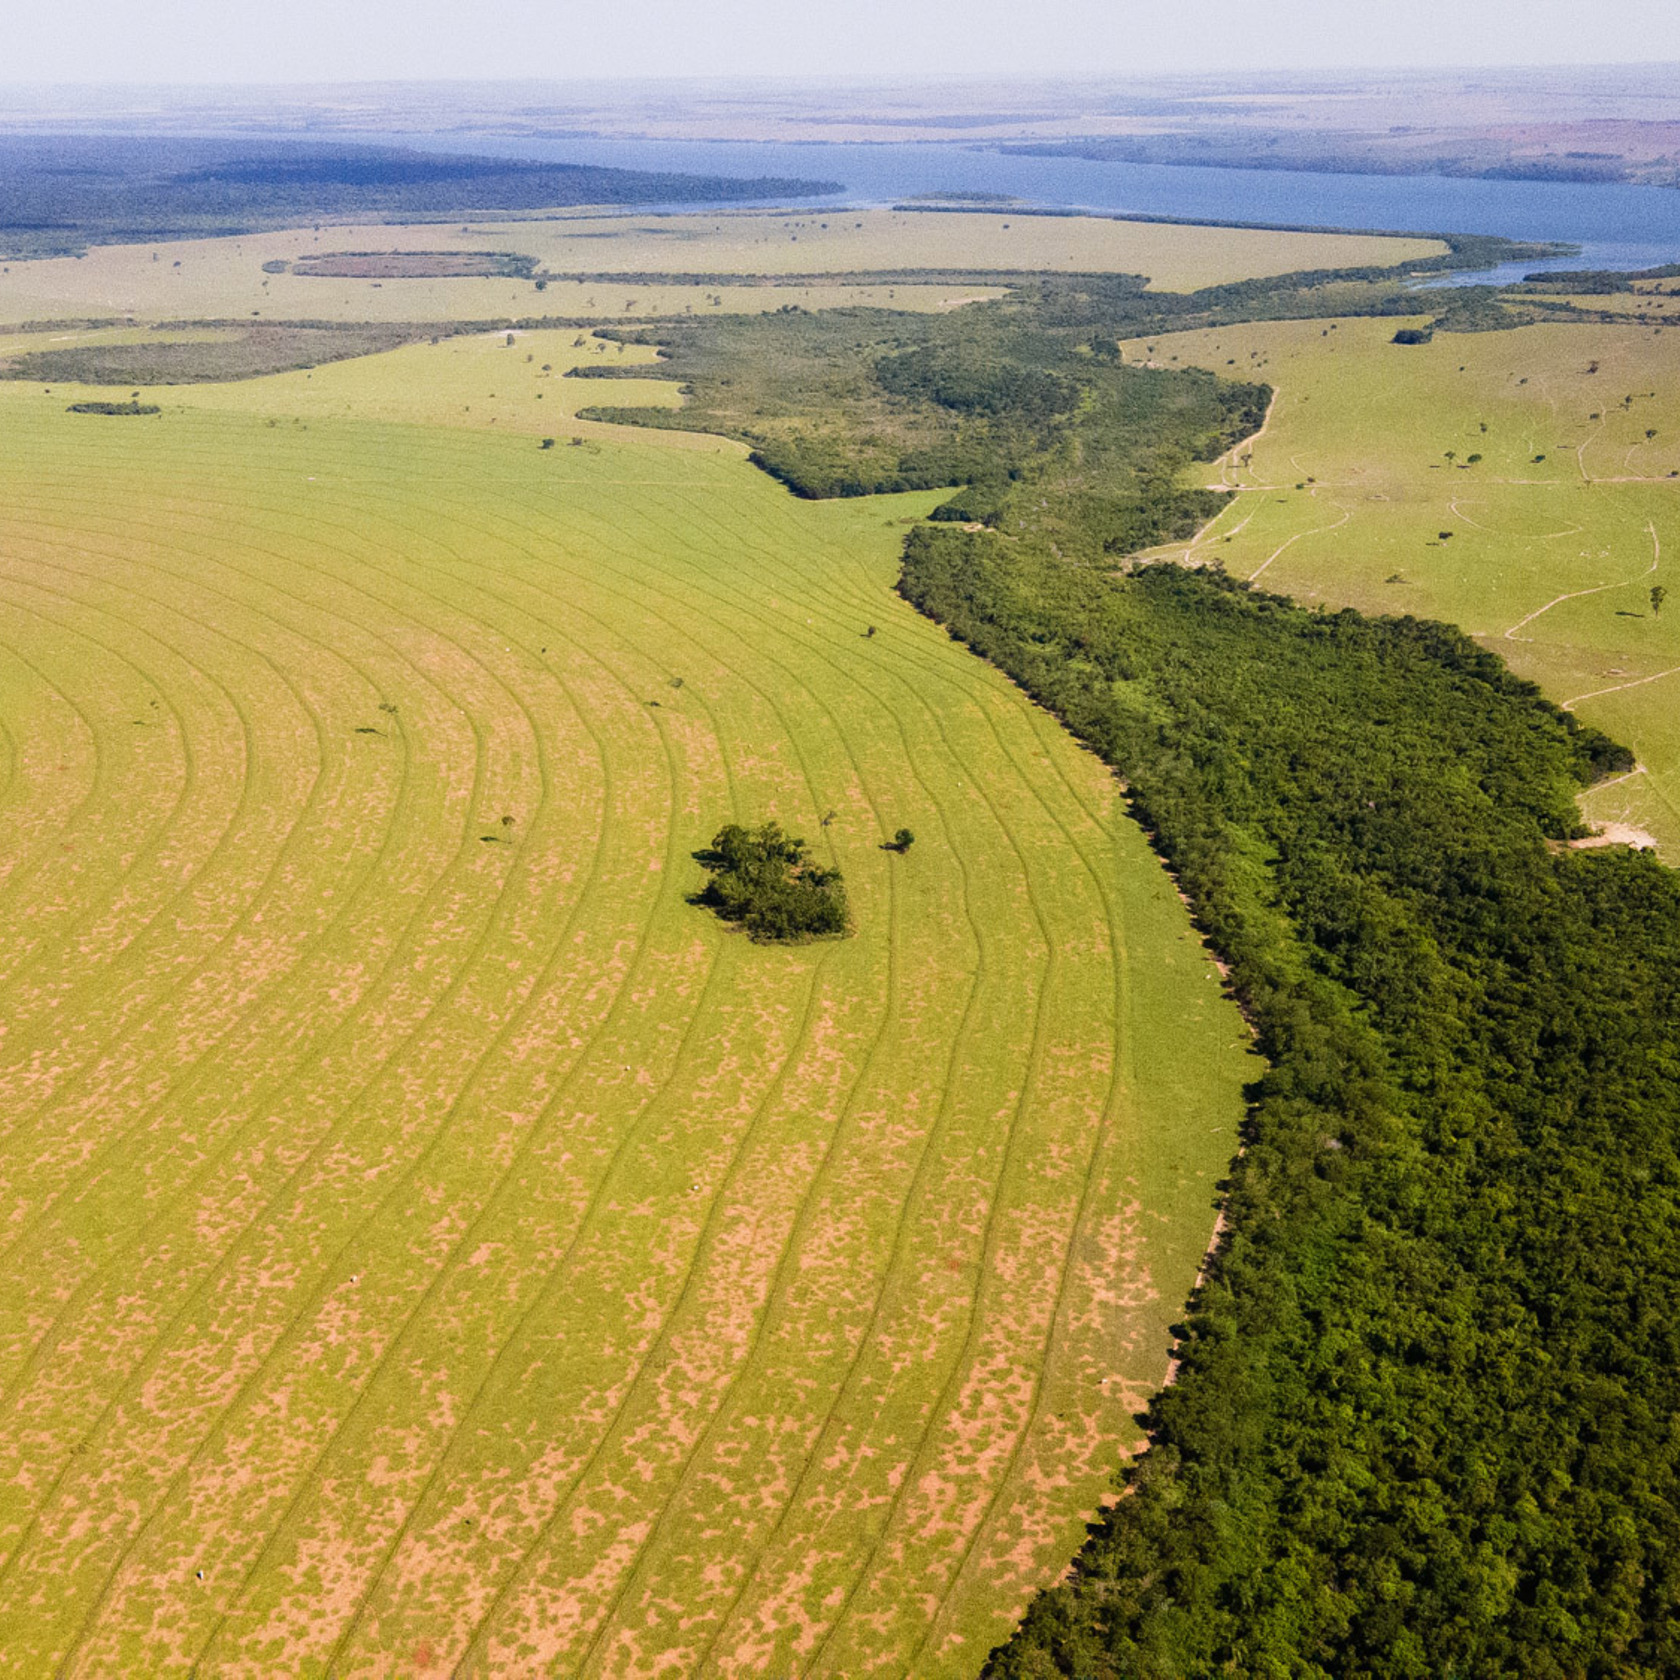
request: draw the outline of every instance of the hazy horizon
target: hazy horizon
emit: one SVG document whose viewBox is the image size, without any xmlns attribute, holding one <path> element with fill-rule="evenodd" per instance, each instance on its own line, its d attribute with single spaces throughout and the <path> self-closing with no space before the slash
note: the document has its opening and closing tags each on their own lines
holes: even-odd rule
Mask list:
<svg viewBox="0 0 1680 1680">
<path fill-rule="evenodd" d="M 748 79 L 1007 77 L 1025 79 L 1249 73 L 1664 66 L 1680 62 L 1680 10 L 1665 0 L 1620 0 L 1592 15 L 1590 67 L 1578 55 L 1583 19 L 1573 0 L 1424 0 L 1403 13 L 1352 12 L 1337 0 L 1218 0 L 1170 16 L 1140 0 L 1044 0 L 1029 16 L 996 0 L 870 0 L 794 13 L 768 0 L 718 0 L 703 9 L 674 0 L 624 0 L 609 13 L 526 0 L 487 0 L 470 12 L 441 0 L 302 1 L 283 9 L 248 1 L 158 0 L 142 10 L 118 0 L 26 0 L 9 27 L 2 82 L 13 87 L 87 85 L 178 87 L 320 85 L 378 82 Z"/>
</svg>

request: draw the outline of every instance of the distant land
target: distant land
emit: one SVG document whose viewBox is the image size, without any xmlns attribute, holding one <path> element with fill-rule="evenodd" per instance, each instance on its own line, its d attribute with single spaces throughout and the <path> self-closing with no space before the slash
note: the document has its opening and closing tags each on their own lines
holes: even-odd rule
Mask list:
<svg viewBox="0 0 1680 1680">
<path fill-rule="evenodd" d="M 1470 178 L 1680 186 L 1680 123 L 1607 122 L 1534 124 L 1486 129 L 1400 126 L 1382 135 L 1352 131 L 1284 131 L 1261 128 L 1228 128 L 1214 133 L 1185 131 L 1003 145 L 998 149 L 1018 155 L 1076 157 L 1094 161 L 1346 174 L 1435 175 Z"/>
<path fill-rule="evenodd" d="M 0 135 L 0 255 L 10 259 L 77 254 L 89 246 L 246 233 L 327 221 L 424 220 L 486 210 L 509 212 L 579 205 L 637 205 L 751 201 L 840 190 L 832 183 L 776 178 L 743 179 L 420 152 L 392 146 L 100 135 Z"/>
<path fill-rule="evenodd" d="M 310 137 L 455 133 L 513 138 L 943 143 L 960 148 L 1063 146 L 1076 156 L 1136 162 L 1291 170 L 1680 185 L 1680 81 L 1671 65 L 1415 71 L 1321 72 L 1048 81 L 981 78 L 519 82 L 220 88 L 0 88 L 0 128 L 205 133 L 247 132 Z"/>
</svg>

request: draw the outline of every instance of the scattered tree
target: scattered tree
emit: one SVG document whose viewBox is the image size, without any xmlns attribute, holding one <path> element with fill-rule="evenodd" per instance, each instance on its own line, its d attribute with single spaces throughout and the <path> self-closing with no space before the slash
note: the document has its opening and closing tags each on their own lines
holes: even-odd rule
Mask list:
<svg viewBox="0 0 1680 1680">
<path fill-rule="evenodd" d="M 1649 598 L 1653 616 L 1659 617 L 1667 594 L 1666 588 L 1660 584 L 1652 586 L 1649 592 Z"/>
</svg>

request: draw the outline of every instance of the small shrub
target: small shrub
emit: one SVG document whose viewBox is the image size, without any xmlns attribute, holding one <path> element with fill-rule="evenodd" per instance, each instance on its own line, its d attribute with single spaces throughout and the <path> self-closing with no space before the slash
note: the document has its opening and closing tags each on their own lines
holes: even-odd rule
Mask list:
<svg viewBox="0 0 1680 1680">
<path fill-rule="evenodd" d="M 123 402 L 97 401 L 80 402 L 69 405 L 67 412 L 75 413 L 117 416 L 154 415 L 162 413 L 161 406 L 131 400 Z"/>
</svg>

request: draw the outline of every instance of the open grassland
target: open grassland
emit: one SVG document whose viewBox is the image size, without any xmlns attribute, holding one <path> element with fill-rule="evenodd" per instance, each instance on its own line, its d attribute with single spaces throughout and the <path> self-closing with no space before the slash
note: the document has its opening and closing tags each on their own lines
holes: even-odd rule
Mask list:
<svg viewBox="0 0 1680 1680">
<path fill-rule="evenodd" d="M 1295 233 L 1126 221 L 1098 217 L 911 211 L 882 209 L 607 218 L 510 224 L 491 228 L 496 242 L 533 253 L 550 272 L 653 271 L 795 275 L 920 269 L 1143 273 L 1162 290 L 1187 291 L 1223 282 L 1317 268 L 1402 264 L 1443 253 L 1447 246 L 1434 240 L 1358 235 Z"/>
<path fill-rule="evenodd" d="M 742 283 L 714 284 L 559 278 L 544 283 L 501 277 L 354 279 L 263 273 L 262 264 L 318 251 L 462 248 L 477 249 L 490 237 L 500 245 L 529 246 L 518 229 L 467 230 L 424 227 L 343 228 L 93 249 L 84 257 L 10 263 L 0 270 L 0 320 L 8 323 L 130 316 L 141 321 L 255 319 L 393 323 L 502 320 L 541 316 L 609 320 L 701 313 L 755 313 L 790 306 L 817 309 L 859 304 L 915 311 L 952 308 L 976 299 L 999 295 L 998 289 L 961 284 Z"/>
<path fill-rule="evenodd" d="M 909 270 L 1032 270 L 1145 273 L 1159 289 L 1179 290 L 1301 269 L 1407 263 L 1445 250 L 1436 241 L 1129 223 L 1093 218 L 836 211 L 831 213 L 578 218 L 573 216 L 461 225 L 337 226 L 219 239 L 94 248 L 84 257 L 8 263 L 0 273 L 0 322 L 132 315 L 147 320 L 249 317 L 346 321 L 481 320 L 545 315 L 608 319 L 701 312 L 756 312 L 791 304 L 817 309 L 850 302 L 907 309 L 941 309 L 990 293 L 972 286 L 842 283 L 774 286 L 620 282 L 597 275 L 798 276 Z M 532 257 L 552 278 L 540 292 L 533 281 L 502 278 L 356 280 L 263 272 L 263 264 L 340 251 L 483 251 L 487 248 Z"/>
<path fill-rule="evenodd" d="M 1666 857 L 1680 861 L 1680 605 L 1674 604 L 1680 529 L 1680 333 L 1614 325 L 1536 326 L 1507 332 L 1441 335 L 1425 346 L 1393 346 L 1394 321 L 1269 323 L 1157 338 L 1125 347 L 1127 355 L 1260 377 L 1278 392 L 1264 433 L 1212 475 L 1240 492 L 1191 548 L 1169 549 L 1296 597 L 1452 620 L 1548 693 L 1635 750 L 1642 770 L 1583 799 L 1590 820 L 1640 829 L 1659 839 Z M 1671 591 L 1670 604 L 1655 614 L 1648 593 L 1658 583 Z"/>
<path fill-rule="evenodd" d="M 70 416 L 67 392 L 0 386 L 0 1241 L 0 1674 L 966 1674 L 1073 1551 L 1166 1361 L 1167 1330 L 1199 1265 L 1251 1062 L 1241 1022 L 1108 775 L 1017 690 L 891 596 L 901 532 L 936 496 L 815 505 L 791 499 L 717 439 L 610 435 L 547 451 L 467 393 L 492 377 L 528 423 L 566 387 L 524 388 L 562 348 L 479 339 L 249 384 L 167 393 L 161 417 Z M 724 821 L 774 815 L 845 869 L 857 937 L 798 949 L 754 947 L 687 902 L 702 878 L 690 855 Z M 903 857 L 880 848 L 900 824 L 919 836 Z"/>
<path fill-rule="evenodd" d="M 1650 286 L 1634 286 L 1625 292 L 1590 295 L 1549 294 L 1538 292 L 1531 294 L 1542 302 L 1565 304 L 1580 310 L 1630 316 L 1636 320 L 1650 319 L 1654 324 L 1674 315 L 1680 308 L 1670 290 L 1673 282 L 1665 282 L 1660 289 Z"/>
<path fill-rule="evenodd" d="M 556 446 L 568 446 L 572 435 L 621 436 L 622 431 L 575 420 L 576 409 L 601 402 L 604 395 L 642 406 L 679 407 L 682 395 L 668 378 L 587 379 L 566 376 L 575 367 L 652 365 L 657 359 L 654 349 L 607 341 L 577 329 L 463 335 L 432 344 L 414 344 L 379 355 L 226 384 L 111 387 L 65 383 L 33 390 L 43 411 L 81 400 L 131 396 L 184 412 L 215 410 L 261 417 L 293 427 L 328 418 L 374 419 L 468 429 L 498 427 L 555 437 Z M 43 348 L 44 337 L 52 348 L 121 348 L 145 341 L 132 332 L 110 331 L 0 337 L 0 357 Z M 201 332 L 187 336 L 214 351 L 217 333 Z M 692 434 L 674 433 L 669 441 L 679 450 Z M 695 444 L 715 451 L 716 441 L 694 439 Z"/>
</svg>

